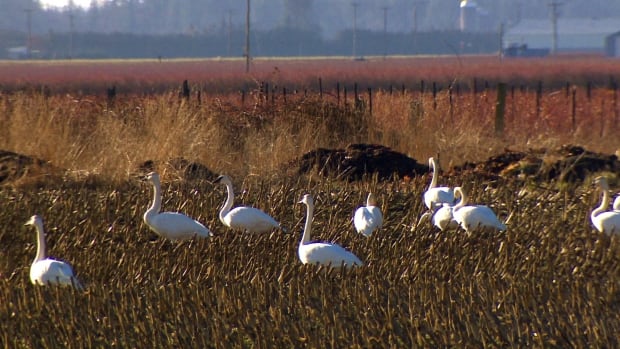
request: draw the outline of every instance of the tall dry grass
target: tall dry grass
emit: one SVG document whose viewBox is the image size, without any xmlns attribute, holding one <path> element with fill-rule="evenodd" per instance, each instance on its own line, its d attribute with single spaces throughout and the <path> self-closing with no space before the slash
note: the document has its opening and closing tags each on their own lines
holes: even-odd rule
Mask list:
<svg viewBox="0 0 620 349">
<path fill-rule="evenodd" d="M 560 90 L 542 94 L 537 105 L 536 91 L 512 89 L 507 94 L 504 133 L 499 137 L 494 131 L 496 92 L 491 89 L 476 93 L 458 93 L 447 90 L 439 91 L 435 97 L 430 93 L 376 91 L 370 101 L 367 95 L 359 95 L 363 100 L 362 107 L 356 108 L 350 96 L 346 102 L 336 100 L 332 94 L 321 99 L 316 95 L 289 95 L 286 101 L 281 95 L 266 99 L 258 93 L 249 94 L 242 106 L 239 96 L 203 95 L 200 103 L 193 97 L 186 101 L 173 92 L 152 96 L 121 96 L 112 103 L 97 97 L 79 97 L 23 93 L 3 95 L 0 99 L 0 109 L 5 127 L 0 130 L 0 148 L 39 157 L 69 170 L 99 174 L 122 180 L 145 160 L 165 161 L 176 156 L 203 163 L 215 171 L 231 173 L 238 177 L 250 175 L 266 176 L 279 172 L 280 166 L 317 147 L 341 148 L 350 143 L 363 142 L 380 143 L 420 160 L 439 155 L 444 166 L 458 165 L 466 161 L 479 161 L 508 147 L 518 149 L 553 147 L 568 143 L 579 144 L 592 150 L 612 153 L 617 150 L 618 108 L 612 90 L 594 89 L 588 99 L 584 89 L 577 90 L 574 109 L 572 95 Z"/>
<path fill-rule="evenodd" d="M 467 182 L 472 201 L 490 204 L 503 220 L 513 212 L 507 233 L 468 236 L 460 232 L 439 233 L 427 224 L 410 231 L 410 226 L 424 210 L 421 197 L 427 183 L 421 179 L 406 185 L 395 182 L 344 183 L 308 178 L 260 179 L 252 177 L 238 183 L 239 202 L 256 204 L 277 217 L 292 233 L 251 235 L 229 232 L 217 221 L 217 210 L 226 193 L 206 181 L 182 182 L 163 180 L 164 209 L 183 211 L 203 221 L 216 234 L 207 240 L 172 243 L 156 237 L 140 220 L 150 201 L 149 185 L 132 180 L 122 185 L 83 186 L 80 182 L 66 182 L 34 190 L 4 189 L 0 191 L 0 300 L 1 341 L 5 347 L 211 347 L 215 348 L 238 347 L 496 347 L 519 346 L 546 347 L 618 347 L 620 272 L 620 241 L 595 232 L 588 222 L 588 211 L 598 200 L 589 186 L 575 186 L 565 192 L 522 187 L 514 183 Z M 332 271 L 301 265 L 296 254 L 306 210 L 295 202 L 307 191 L 317 197 L 313 238 L 338 242 L 355 252 L 367 265 L 355 271 Z M 28 281 L 28 269 L 36 250 L 34 230 L 22 224 L 34 211 L 43 215 L 47 229 L 50 255 L 70 261 L 87 289 L 82 293 L 67 289 L 34 287 Z M 355 233 L 349 218 L 371 188 L 377 194 L 385 215 L 385 227 L 368 239 Z"/>
</svg>

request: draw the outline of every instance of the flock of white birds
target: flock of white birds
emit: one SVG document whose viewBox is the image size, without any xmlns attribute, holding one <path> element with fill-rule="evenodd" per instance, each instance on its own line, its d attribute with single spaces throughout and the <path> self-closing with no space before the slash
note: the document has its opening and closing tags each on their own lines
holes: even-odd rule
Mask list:
<svg viewBox="0 0 620 349">
<path fill-rule="evenodd" d="M 506 225 L 500 221 L 492 209 L 484 205 L 470 205 L 466 194 L 461 187 L 437 187 L 438 175 L 436 159 L 430 157 L 429 166 L 432 170 L 432 180 L 423 197 L 427 209 L 413 229 L 428 218 L 440 230 L 453 230 L 460 227 L 469 234 L 478 231 L 506 231 Z M 205 238 L 212 235 L 210 230 L 203 224 L 181 213 L 175 212 L 161 212 L 161 184 L 159 174 L 152 172 L 145 177 L 152 183 L 154 191 L 153 202 L 143 216 L 144 221 L 150 229 L 159 235 L 171 240 L 182 240 L 196 237 Z M 313 196 L 306 193 L 299 202 L 305 204 L 307 209 L 306 219 L 301 240 L 298 249 L 299 260 L 304 264 L 319 264 L 330 267 L 348 267 L 362 266 L 363 262 L 354 254 L 337 244 L 325 242 L 311 242 L 312 225 L 315 206 Z M 69 264 L 65 262 L 46 257 L 46 241 L 42 218 L 34 214 L 26 224 L 35 226 L 37 234 L 37 253 L 30 269 L 30 279 L 33 284 L 40 285 L 54 284 L 74 287 L 79 290 L 84 289 Z M 219 213 L 219 220 L 226 226 L 234 230 L 252 233 L 264 233 L 276 229 L 285 230 L 275 219 L 257 208 L 246 206 L 233 207 L 234 197 L 232 179 L 226 175 L 222 175 L 215 181 L 227 187 L 227 198 Z M 601 204 L 591 212 L 591 220 L 596 229 L 605 234 L 620 234 L 620 196 L 616 197 L 611 211 L 606 210 L 612 200 L 606 177 L 598 177 L 594 180 L 603 194 Z M 372 191 L 367 198 L 366 205 L 358 208 L 353 215 L 353 224 L 356 231 L 367 237 L 383 226 L 383 215 Z"/>
</svg>

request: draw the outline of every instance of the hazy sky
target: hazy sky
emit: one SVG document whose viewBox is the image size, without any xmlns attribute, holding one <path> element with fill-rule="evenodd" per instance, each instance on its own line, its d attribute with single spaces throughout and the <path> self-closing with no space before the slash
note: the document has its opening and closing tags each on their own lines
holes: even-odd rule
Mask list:
<svg viewBox="0 0 620 349">
<path fill-rule="evenodd" d="M 45 7 L 62 7 L 66 6 L 69 2 L 69 0 L 40 0 L 39 2 Z M 91 2 L 91 0 L 73 0 L 74 5 L 79 6 L 84 8 L 88 8 Z"/>
</svg>

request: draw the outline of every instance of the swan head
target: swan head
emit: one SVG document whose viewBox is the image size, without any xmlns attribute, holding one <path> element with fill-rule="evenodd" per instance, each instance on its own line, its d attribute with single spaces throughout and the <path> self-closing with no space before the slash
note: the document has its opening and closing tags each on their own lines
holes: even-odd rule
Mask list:
<svg viewBox="0 0 620 349">
<path fill-rule="evenodd" d="M 151 172 L 147 174 L 146 179 L 153 183 L 159 183 L 160 181 L 160 177 L 158 173 L 155 172 Z"/>
<path fill-rule="evenodd" d="M 41 217 L 37 215 L 33 215 L 24 225 L 37 225 L 38 223 L 42 223 L 42 221 Z"/>
<path fill-rule="evenodd" d="M 429 157 L 428 161 L 429 167 L 432 167 L 435 161 L 434 157 Z"/>
<path fill-rule="evenodd" d="M 604 190 L 609 190 L 609 185 L 606 177 L 602 176 L 599 176 L 594 179 L 594 183 Z"/>
<path fill-rule="evenodd" d="M 377 206 L 377 201 L 375 195 L 371 192 L 368 194 L 366 206 Z"/>
<path fill-rule="evenodd" d="M 311 194 L 305 194 L 302 198 L 298 203 L 302 203 L 307 205 L 310 206 L 314 204 L 314 202 L 313 198 Z"/>
<path fill-rule="evenodd" d="M 215 183 L 224 184 L 222 185 L 227 185 L 232 184 L 232 182 L 231 178 L 227 175 L 220 175 L 215 181 Z"/>
</svg>

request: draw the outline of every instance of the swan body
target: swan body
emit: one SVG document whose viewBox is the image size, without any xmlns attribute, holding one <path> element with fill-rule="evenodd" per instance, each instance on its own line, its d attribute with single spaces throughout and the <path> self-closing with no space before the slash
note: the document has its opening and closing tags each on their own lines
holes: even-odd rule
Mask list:
<svg viewBox="0 0 620 349">
<path fill-rule="evenodd" d="M 30 269 L 30 280 L 32 284 L 45 286 L 51 284 L 65 286 L 72 286 L 79 290 L 83 290 L 83 287 L 76 277 L 70 265 L 65 262 L 46 257 L 46 244 L 45 235 L 42 218 L 38 215 L 34 215 L 27 221 L 26 225 L 32 225 L 36 228 L 38 245 L 37 246 L 37 253 Z"/>
<path fill-rule="evenodd" d="M 603 192 L 602 201 L 600 205 L 591 212 L 591 220 L 593 224 L 599 232 L 607 234 L 620 234 L 620 211 L 605 211 L 609 205 L 610 199 L 609 188 L 605 177 L 596 177 L 595 182 Z"/>
<path fill-rule="evenodd" d="M 353 220 L 354 225 L 357 232 L 362 234 L 368 238 L 376 229 L 381 229 L 383 222 L 383 218 L 381 210 L 377 205 L 375 197 L 373 193 L 369 193 L 367 198 L 366 205 L 358 208 L 355 212 Z"/>
<path fill-rule="evenodd" d="M 467 198 L 461 187 L 454 188 L 455 196 L 460 196 L 460 201 L 452 207 L 452 212 L 454 219 L 466 232 L 471 233 L 475 231 L 506 231 L 506 225 L 499 220 L 493 210 L 484 205 L 467 205 Z"/>
<path fill-rule="evenodd" d="M 232 209 L 234 198 L 233 186 L 230 177 L 226 175 L 222 175 L 215 181 L 225 185 L 227 189 L 227 198 L 219 214 L 220 221 L 226 226 L 235 230 L 245 231 L 255 233 L 260 233 L 267 232 L 273 229 L 282 229 L 279 223 L 273 218 L 261 210 L 253 207 L 241 206 Z"/>
<path fill-rule="evenodd" d="M 321 242 L 310 242 L 314 208 L 314 202 L 313 197 L 309 194 L 305 194 L 299 203 L 304 203 L 307 207 L 307 211 L 306 220 L 302 237 L 298 249 L 299 260 L 304 264 L 318 264 L 335 268 L 341 267 L 343 265 L 348 268 L 356 266 L 363 266 L 362 262 L 356 255 L 337 244 Z"/>
<path fill-rule="evenodd" d="M 434 210 L 438 207 L 442 205 L 443 203 L 454 204 L 455 198 L 453 189 L 448 187 L 438 187 L 437 184 L 438 179 L 437 164 L 436 160 L 432 156 L 429 159 L 429 166 L 432 170 L 432 179 L 430 184 L 428 188 L 424 194 L 424 202 L 428 209 Z"/>
<path fill-rule="evenodd" d="M 614 211 L 620 211 L 620 195 L 616 197 L 614 201 L 613 206 L 612 206 Z"/>
<path fill-rule="evenodd" d="M 442 231 L 456 229 L 460 224 L 454 219 L 453 212 L 453 206 L 448 204 L 444 203 L 441 207 L 437 209 L 433 215 L 432 220 L 433 224 Z"/>
<path fill-rule="evenodd" d="M 153 184 L 154 192 L 153 203 L 143 216 L 144 221 L 150 228 L 154 232 L 163 237 L 173 240 L 181 240 L 193 238 L 195 236 L 203 238 L 209 237 L 211 234 L 210 230 L 201 223 L 181 213 L 173 212 L 160 212 L 161 208 L 161 184 L 159 174 L 152 172 L 147 175 L 147 179 Z"/>
</svg>

